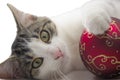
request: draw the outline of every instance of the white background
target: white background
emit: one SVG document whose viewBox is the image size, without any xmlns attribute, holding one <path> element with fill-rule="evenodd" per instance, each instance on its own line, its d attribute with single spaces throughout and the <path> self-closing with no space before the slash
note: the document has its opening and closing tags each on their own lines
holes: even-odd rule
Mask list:
<svg viewBox="0 0 120 80">
<path fill-rule="evenodd" d="M 86 2 L 90 0 L 0 0 L 0 62 L 4 61 L 4 60 L 10 56 L 11 52 L 11 46 L 15 38 L 16 34 L 16 25 L 13 17 L 9 9 L 6 4 L 9 3 L 13 5 L 20 10 L 24 11 L 25 12 L 33 14 L 39 16 L 55 16 L 71 10 L 72 10 L 81 6 Z"/>
</svg>

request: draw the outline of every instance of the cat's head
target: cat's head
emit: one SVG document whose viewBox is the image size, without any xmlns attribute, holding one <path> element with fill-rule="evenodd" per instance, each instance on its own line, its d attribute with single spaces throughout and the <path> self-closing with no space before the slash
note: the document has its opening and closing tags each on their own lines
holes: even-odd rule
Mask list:
<svg viewBox="0 0 120 80">
<path fill-rule="evenodd" d="M 29 14 L 23 12 L 13 7 L 12 5 L 8 4 L 8 5 L 12 12 L 14 17 L 17 24 L 17 35 L 15 40 L 12 46 L 12 54 L 8 60 L 1 64 L 3 66 L 1 67 L 0 68 L 0 72 L 3 72 L 4 70 L 4 73 L 0 73 L 0 76 L 1 74 L 3 78 L 7 77 L 8 78 L 26 78 L 26 77 L 30 78 L 50 80 L 50 78 L 56 78 L 57 76 L 61 76 L 63 75 L 62 72 L 66 72 L 68 71 L 63 68 L 68 65 L 70 61 L 69 58 L 70 57 L 66 54 L 68 53 L 67 48 L 64 42 L 58 36 L 59 32 L 58 34 L 57 29 L 55 25 L 49 18 L 45 17 L 39 17 Z"/>
</svg>

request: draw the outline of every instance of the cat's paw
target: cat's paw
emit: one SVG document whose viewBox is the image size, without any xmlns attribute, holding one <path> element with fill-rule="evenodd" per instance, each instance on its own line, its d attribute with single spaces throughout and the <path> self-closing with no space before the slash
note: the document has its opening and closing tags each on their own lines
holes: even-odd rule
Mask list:
<svg viewBox="0 0 120 80">
<path fill-rule="evenodd" d="M 106 12 L 102 11 L 97 11 L 99 12 L 94 12 L 86 13 L 85 17 L 84 15 L 83 18 L 83 24 L 86 29 L 91 33 L 96 34 L 94 35 L 102 34 L 107 30 L 108 30 L 111 20 L 111 18 Z"/>
</svg>

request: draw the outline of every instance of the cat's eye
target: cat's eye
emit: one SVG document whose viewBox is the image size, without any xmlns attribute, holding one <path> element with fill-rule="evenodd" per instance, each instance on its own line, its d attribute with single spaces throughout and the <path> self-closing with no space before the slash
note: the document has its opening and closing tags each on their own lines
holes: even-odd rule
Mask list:
<svg viewBox="0 0 120 80">
<path fill-rule="evenodd" d="M 41 57 L 34 59 L 32 63 L 32 68 L 34 68 L 34 69 L 38 68 L 42 65 L 43 61 L 43 58 Z"/>
<path fill-rule="evenodd" d="M 43 29 L 40 33 L 40 37 L 42 41 L 46 43 L 49 42 L 50 38 L 50 35 L 48 31 L 44 30 Z"/>
</svg>

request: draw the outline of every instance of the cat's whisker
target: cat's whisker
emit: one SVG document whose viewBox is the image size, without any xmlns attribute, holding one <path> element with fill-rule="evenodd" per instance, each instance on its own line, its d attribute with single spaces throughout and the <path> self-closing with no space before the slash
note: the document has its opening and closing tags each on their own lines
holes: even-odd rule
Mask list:
<svg viewBox="0 0 120 80">
<path fill-rule="evenodd" d="M 55 71 L 53 74 L 53 80 L 57 80 Z"/>
<path fill-rule="evenodd" d="M 62 79 L 63 80 L 69 80 L 69 78 L 59 69 L 58 68 L 58 72 L 60 76 Z"/>
<path fill-rule="evenodd" d="M 58 79 L 57 74 L 58 76 L 57 72 L 54 72 L 54 79 L 57 80 Z"/>
<path fill-rule="evenodd" d="M 58 70 L 58 71 L 61 76 L 62 80 L 70 80 L 68 79 L 67 79 L 66 75 L 62 72 L 60 68 L 61 68 L 61 66 Z"/>
<path fill-rule="evenodd" d="M 53 78 L 51 79 L 56 80 L 55 73 L 54 71 L 52 74 L 52 76 Z"/>
<path fill-rule="evenodd" d="M 51 71 L 50 73 L 50 79 L 54 79 L 53 76 L 54 75 Z"/>
<path fill-rule="evenodd" d="M 50 72 L 50 78 L 51 80 L 55 80 L 54 76 L 54 72 Z"/>
<path fill-rule="evenodd" d="M 62 76 L 58 70 L 57 74 L 58 73 L 60 79 L 65 80 L 65 77 L 64 79 L 63 74 Z"/>
<path fill-rule="evenodd" d="M 54 80 L 58 80 L 58 78 L 61 79 L 61 76 L 58 70 L 59 70 L 60 66 L 61 65 L 57 64 L 56 65 L 58 69 L 54 72 L 53 72 L 52 76 L 53 74 Z"/>
</svg>

